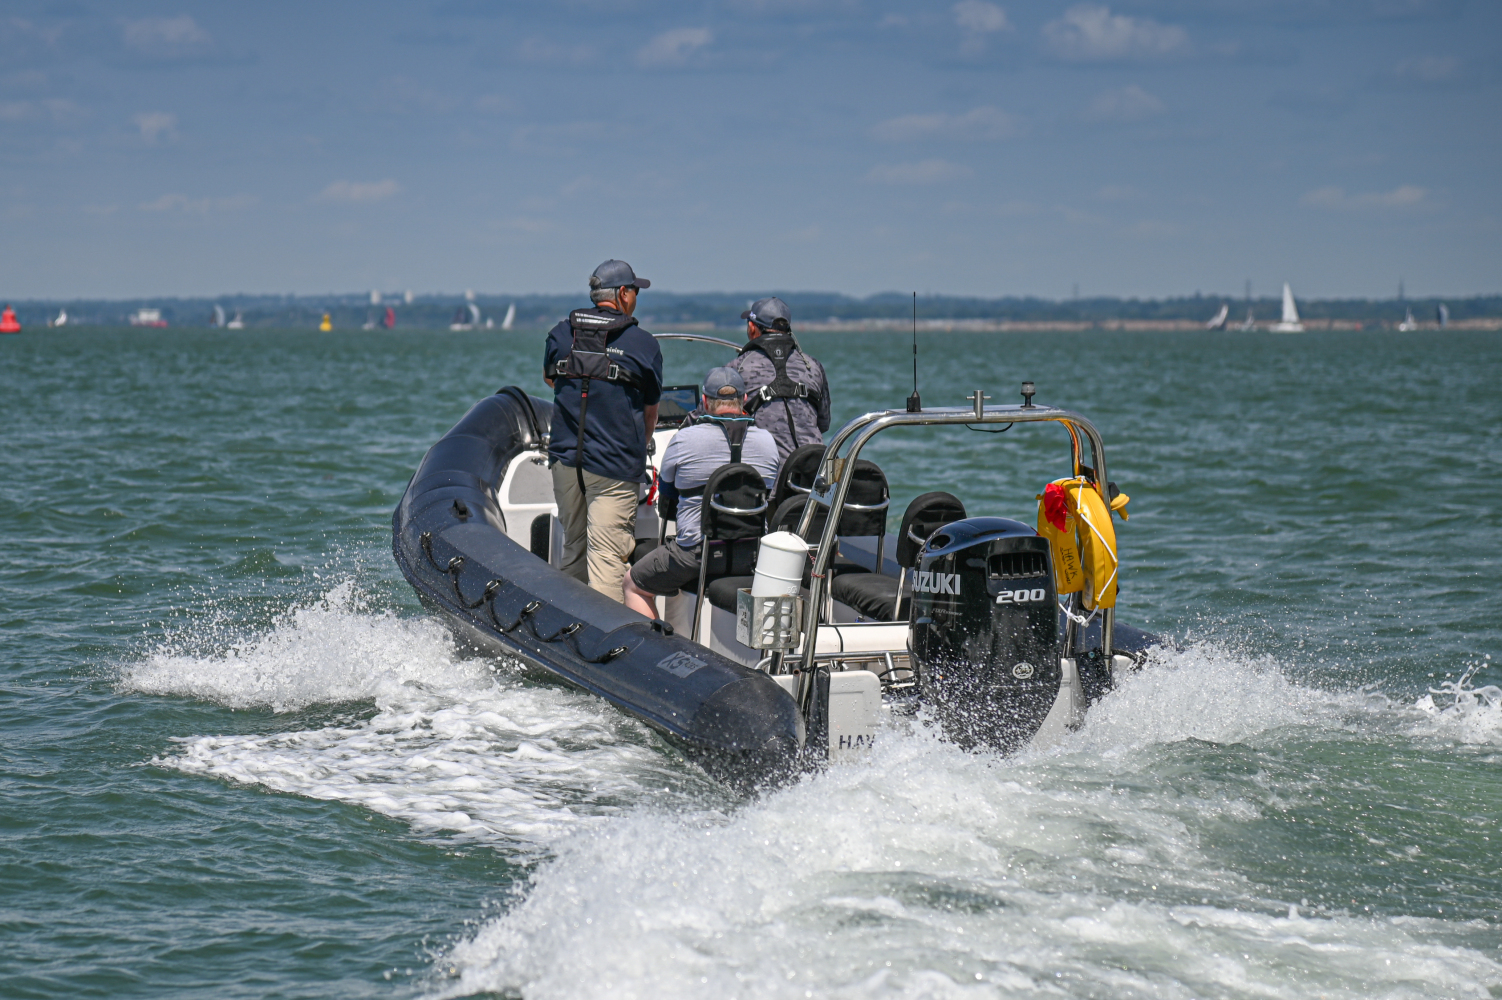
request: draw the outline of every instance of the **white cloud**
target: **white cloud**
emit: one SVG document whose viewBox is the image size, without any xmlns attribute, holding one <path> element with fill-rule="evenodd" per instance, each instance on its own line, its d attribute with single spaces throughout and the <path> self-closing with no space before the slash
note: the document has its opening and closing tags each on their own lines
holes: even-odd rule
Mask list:
<svg viewBox="0 0 1502 1000">
<path fill-rule="evenodd" d="M 155 57 L 169 57 L 199 54 L 211 46 L 212 38 L 190 15 L 180 15 L 176 17 L 148 18 L 123 22 L 123 40 L 127 47 L 143 55 Z"/>
<path fill-rule="evenodd" d="M 526 39 L 519 44 L 516 51 L 517 59 L 522 62 L 552 66 L 559 63 L 576 66 L 589 65 L 598 59 L 599 54 L 595 46 L 588 44 L 561 46 L 543 39 L 533 37 Z"/>
<path fill-rule="evenodd" d="M 961 0 L 952 7 L 957 26 L 965 33 L 966 37 L 961 46 L 961 54 L 976 55 L 984 50 L 987 36 L 1011 28 L 1004 10 L 999 6 L 986 0 Z"/>
<path fill-rule="evenodd" d="M 519 152 L 550 154 L 577 153 L 594 147 L 586 141 L 604 133 L 606 127 L 604 123 L 591 121 L 578 121 L 539 125 L 524 125 L 514 130 L 509 142 L 511 148 Z"/>
<path fill-rule="evenodd" d="M 1429 55 L 1407 58 L 1399 62 L 1394 71 L 1397 78 L 1419 83 L 1443 83 L 1451 81 L 1458 77 L 1461 66 L 1460 60 L 1454 56 L 1440 56 Z"/>
<path fill-rule="evenodd" d="M 223 198 L 194 198 L 178 193 L 165 194 L 151 202 L 144 203 L 139 206 L 142 211 L 165 212 L 174 212 L 188 214 L 207 214 L 211 212 L 242 209 L 254 204 L 255 199 L 249 195 L 239 194 Z"/>
<path fill-rule="evenodd" d="M 152 144 L 163 138 L 174 138 L 176 134 L 175 127 L 178 121 L 175 115 L 163 112 L 146 112 L 135 115 L 131 120 L 137 127 L 143 140 Z"/>
<path fill-rule="evenodd" d="M 1401 185 L 1390 191 L 1349 194 L 1339 186 L 1327 186 L 1307 192 L 1300 200 L 1303 205 L 1328 209 L 1347 210 L 1400 208 L 1412 207 L 1427 202 L 1428 190 L 1415 185 Z"/>
<path fill-rule="evenodd" d="M 329 184 L 314 200 L 323 202 L 358 203 L 375 202 L 385 200 L 399 193 L 403 189 L 393 178 L 372 182 L 354 182 L 346 180 L 338 180 Z"/>
<path fill-rule="evenodd" d="M 664 32 L 651 40 L 636 53 L 636 63 L 643 68 L 665 68 L 685 65 L 690 55 L 713 41 L 713 33 L 707 28 L 679 28 Z"/>
<path fill-rule="evenodd" d="M 952 7 L 957 26 L 968 32 L 981 34 L 1007 30 L 1010 26 L 1005 11 L 999 6 L 986 0 L 961 0 Z"/>
<path fill-rule="evenodd" d="M 966 166 L 939 159 L 928 159 L 913 163 L 874 165 L 866 175 L 866 180 L 887 184 L 920 185 L 941 183 L 958 180 L 971 175 L 972 171 Z"/>
<path fill-rule="evenodd" d="M 1021 121 L 1015 116 L 995 107 L 982 106 L 965 113 L 956 115 L 940 113 L 906 115 L 884 121 L 873 127 L 871 135 L 880 140 L 898 142 L 937 138 L 961 140 L 996 140 L 1014 137 L 1021 132 Z"/>
<path fill-rule="evenodd" d="M 1093 121 L 1136 122 L 1162 114 L 1167 109 L 1161 100 L 1134 83 L 1123 88 L 1101 92 L 1093 99 L 1087 111 L 1086 117 Z"/>
<path fill-rule="evenodd" d="M 1078 61 L 1098 61 L 1159 58 L 1187 51 L 1189 42 L 1187 34 L 1181 27 L 1159 24 L 1149 19 L 1113 14 L 1105 5 L 1079 4 L 1066 11 L 1062 18 L 1046 23 L 1042 30 L 1049 49 L 1060 58 Z"/>
<path fill-rule="evenodd" d="M 73 101 L 63 98 L 52 98 L 39 100 L 24 100 L 0 101 L 0 121 L 17 122 L 46 118 L 58 123 L 82 117 L 85 111 Z"/>
</svg>

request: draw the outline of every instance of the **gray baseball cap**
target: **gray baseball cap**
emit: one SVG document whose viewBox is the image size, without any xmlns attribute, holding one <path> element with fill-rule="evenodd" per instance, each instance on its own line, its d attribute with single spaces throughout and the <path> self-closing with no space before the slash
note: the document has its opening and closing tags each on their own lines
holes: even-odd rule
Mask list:
<svg viewBox="0 0 1502 1000">
<path fill-rule="evenodd" d="M 766 297 L 758 300 L 747 310 L 741 314 L 741 318 L 750 320 L 764 329 L 777 328 L 791 330 L 791 316 L 790 309 L 784 301 L 776 297 Z M 783 322 L 781 327 L 776 326 L 779 320 Z"/>
<path fill-rule="evenodd" d="M 618 259 L 610 259 L 597 266 L 589 280 L 589 286 L 591 290 L 632 286 L 642 289 L 649 288 L 651 284 L 649 280 L 637 277 L 629 264 Z"/>
<path fill-rule="evenodd" d="M 741 376 L 735 369 L 728 367 L 717 367 L 710 370 L 705 377 L 702 389 L 704 395 L 711 398 L 726 399 L 746 396 L 746 386 Z"/>
</svg>

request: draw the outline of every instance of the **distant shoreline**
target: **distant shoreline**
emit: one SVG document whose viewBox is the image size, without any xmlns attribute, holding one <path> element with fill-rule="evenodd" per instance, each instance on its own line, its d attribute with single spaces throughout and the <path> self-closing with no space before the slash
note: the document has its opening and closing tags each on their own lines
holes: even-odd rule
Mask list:
<svg viewBox="0 0 1502 1000">
<path fill-rule="evenodd" d="M 366 292 L 319 295 L 228 295 L 219 297 L 43 300 L 8 299 L 26 330 L 45 327 L 65 311 L 68 325 L 123 326 L 132 318 L 155 317 L 173 328 L 213 328 L 216 322 L 238 321 L 242 329 L 317 329 L 326 314 L 334 330 L 380 329 L 392 321 L 396 330 L 502 329 L 509 313 L 514 331 L 549 328 L 588 299 L 583 295 L 433 294 Z M 1014 296 L 987 298 L 886 293 L 863 297 L 817 292 L 784 293 L 798 330 L 810 332 L 870 332 L 910 330 L 915 318 L 919 329 L 932 332 L 966 332 L 1205 331 L 1210 318 L 1226 308 L 1228 330 L 1239 330 L 1250 312 L 1253 329 L 1266 330 L 1281 314 L 1281 299 L 1199 295 L 1160 299 L 1102 297 L 1059 300 Z M 1441 305 L 1448 313 L 1447 329 L 1502 331 L 1502 295 L 1471 296 L 1379 299 L 1297 299 L 1302 322 L 1308 332 L 1394 329 L 1411 316 L 1416 331 L 1437 330 Z M 712 332 L 734 339 L 744 331 L 739 315 L 749 304 L 751 293 L 677 293 L 652 291 L 643 294 L 637 315 L 646 329 Z"/>
</svg>

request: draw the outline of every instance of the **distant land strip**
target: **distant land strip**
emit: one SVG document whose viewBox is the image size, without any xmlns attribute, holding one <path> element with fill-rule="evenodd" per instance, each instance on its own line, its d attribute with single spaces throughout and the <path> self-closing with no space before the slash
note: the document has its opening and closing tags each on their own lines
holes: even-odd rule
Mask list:
<svg viewBox="0 0 1502 1000">
<path fill-rule="evenodd" d="M 0 287 L 0 303 L 12 305 L 23 327 L 32 329 L 65 320 L 66 325 L 108 326 L 143 325 L 194 328 L 233 324 L 232 329 L 317 329 L 325 319 L 333 330 L 379 329 L 388 325 L 399 330 L 498 329 L 511 314 L 511 330 L 546 330 L 587 300 L 587 296 L 489 293 L 414 294 L 402 291 L 300 295 L 230 294 L 214 297 L 166 297 L 119 300 L 85 299 L 7 299 Z M 1226 308 L 1226 328 L 1265 329 L 1281 316 L 1281 298 L 1203 295 L 1158 299 L 1099 297 L 1058 300 L 1016 296 L 989 298 L 921 294 L 916 299 L 918 329 L 933 332 L 1205 331 L 1208 321 Z M 1391 329 L 1436 330 L 1445 314 L 1448 329 L 1502 331 L 1502 294 L 1469 296 L 1374 299 L 1297 299 L 1303 325 L 1309 331 L 1347 331 Z M 793 313 L 795 329 L 810 332 L 872 332 L 905 330 L 913 324 L 913 296 L 888 292 L 864 297 L 818 292 L 782 292 Z M 642 293 L 637 315 L 648 330 L 738 334 L 745 326 L 738 314 L 764 292 L 673 293 L 653 290 Z"/>
</svg>

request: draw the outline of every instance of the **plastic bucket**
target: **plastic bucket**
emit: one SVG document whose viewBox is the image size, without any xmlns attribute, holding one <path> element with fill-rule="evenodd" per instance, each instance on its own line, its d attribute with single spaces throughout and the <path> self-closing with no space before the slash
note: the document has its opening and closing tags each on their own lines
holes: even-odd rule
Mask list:
<svg viewBox="0 0 1502 1000">
<path fill-rule="evenodd" d="M 761 538 L 755 574 L 750 593 L 753 597 L 796 596 L 800 593 L 809 546 L 805 540 L 793 532 L 777 531 Z"/>
</svg>

